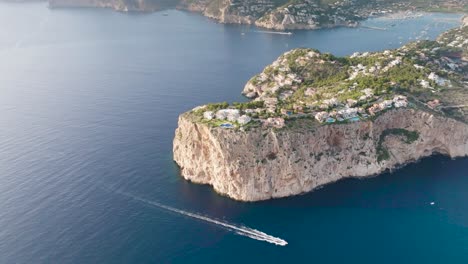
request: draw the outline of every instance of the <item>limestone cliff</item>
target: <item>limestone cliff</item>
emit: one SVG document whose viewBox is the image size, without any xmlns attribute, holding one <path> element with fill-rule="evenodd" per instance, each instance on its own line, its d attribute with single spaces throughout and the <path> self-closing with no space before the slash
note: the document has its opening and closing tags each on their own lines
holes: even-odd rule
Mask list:
<svg viewBox="0 0 468 264">
<path fill-rule="evenodd" d="M 290 196 L 310 191 L 322 185 L 349 177 L 364 177 L 377 174 L 437 153 L 444 154 L 454 158 L 468 155 L 468 125 L 452 119 L 413 109 L 392 110 L 380 116 L 376 120 L 349 124 L 338 124 L 322 126 L 316 128 L 295 130 L 255 129 L 247 132 L 218 128 L 192 122 L 187 115 L 181 115 L 174 142 L 174 160 L 179 164 L 183 178 L 198 183 L 212 185 L 216 191 L 237 200 L 246 201 L 255 201 Z M 409 144 L 402 135 L 388 135 L 382 138 L 384 132 L 396 128 L 419 132 L 419 139 Z M 379 143 L 390 152 L 390 159 L 378 162 L 378 153 Z"/>
<path fill-rule="evenodd" d="M 468 62 L 464 58 L 468 48 L 468 26 L 464 25 L 444 33 L 435 41 L 420 41 L 406 45 L 398 49 L 374 53 L 354 54 L 348 57 L 337 57 L 310 49 L 297 49 L 285 53 L 248 82 L 243 93 L 254 101 L 230 104 L 226 102 L 201 106 L 180 116 L 173 147 L 174 159 L 180 167 L 182 176 L 195 183 L 210 184 L 219 193 L 240 201 L 255 201 L 289 196 L 307 192 L 325 184 L 349 177 L 366 177 L 390 170 L 436 153 L 447 155 L 453 158 L 468 155 L 468 80 L 467 72 Z"/>
</svg>

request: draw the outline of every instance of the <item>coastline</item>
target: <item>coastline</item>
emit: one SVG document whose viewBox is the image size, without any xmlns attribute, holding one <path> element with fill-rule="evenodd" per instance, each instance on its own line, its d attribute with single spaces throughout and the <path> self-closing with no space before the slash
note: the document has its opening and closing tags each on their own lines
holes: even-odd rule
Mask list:
<svg viewBox="0 0 468 264">
<path fill-rule="evenodd" d="M 100 8 L 109 9 L 117 12 L 126 13 L 152 13 L 167 10 L 176 10 L 185 11 L 193 13 L 197 13 L 208 18 L 213 21 L 222 24 L 230 24 L 253 25 L 261 29 L 280 31 L 313 30 L 335 28 L 343 27 L 354 28 L 362 27 L 362 23 L 367 20 L 378 18 L 393 20 L 404 20 L 416 18 L 431 13 L 441 13 L 466 15 L 467 13 L 460 10 L 455 10 L 451 11 L 445 10 L 436 10 L 432 11 L 420 10 L 407 10 L 409 11 L 398 10 L 382 13 L 371 13 L 354 21 L 345 21 L 329 24 L 331 23 L 309 25 L 301 23 L 295 23 L 282 25 L 272 21 L 268 22 L 258 18 L 233 14 L 225 14 L 223 10 L 222 14 L 207 13 L 203 6 L 190 4 L 186 5 L 178 3 L 170 4 L 165 3 L 161 4 L 155 4 L 142 1 L 132 5 L 126 4 L 118 0 L 112 0 L 108 2 L 103 2 L 99 0 L 84 0 L 80 1 L 70 0 L 11 0 L 13 1 L 3 0 L 6 3 L 24 3 L 43 2 L 47 3 L 47 7 L 51 9 L 78 8 Z"/>
</svg>

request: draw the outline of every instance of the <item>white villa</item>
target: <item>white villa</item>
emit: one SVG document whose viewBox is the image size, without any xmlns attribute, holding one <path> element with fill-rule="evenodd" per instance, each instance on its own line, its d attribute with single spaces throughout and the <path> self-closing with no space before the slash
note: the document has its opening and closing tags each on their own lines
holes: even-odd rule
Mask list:
<svg viewBox="0 0 468 264">
<path fill-rule="evenodd" d="M 220 120 L 225 120 L 227 119 L 228 121 L 235 122 L 240 116 L 240 111 L 236 109 L 221 109 L 216 112 L 216 118 Z"/>
<path fill-rule="evenodd" d="M 407 97 L 406 96 L 398 95 L 393 98 L 393 103 L 396 108 L 407 107 L 408 105 Z"/>
<path fill-rule="evenodd" d="M 226 120 L 230 122 L 236 122 L 240 124 L 240 125 L 244 125 L 248 124 L 252 120 L 249 116 L 245 115 L 240 116 L 240 111 L 237 109 L 223 109 L 219 110 L 215 113 L 211 111 L 205 111 L 203 115 L 204 119 L 209 120 L 211 120 L 215 118 L 219 120 Z"/>
<path fill-rule="evenodd" d="M 433 80 L 437 85 L 441 86 L 445 86 L 450 84 L 450 81 L 439 76 L 433 72 L 431 72 L 428 77 L 428 79 Z"/>
<path fill-rule="evenodd" d="M 205 111 L 203 115 L 204 119 L 211 120 L 215 118 L 215 113 L 212 111 Z"/>
</svg>

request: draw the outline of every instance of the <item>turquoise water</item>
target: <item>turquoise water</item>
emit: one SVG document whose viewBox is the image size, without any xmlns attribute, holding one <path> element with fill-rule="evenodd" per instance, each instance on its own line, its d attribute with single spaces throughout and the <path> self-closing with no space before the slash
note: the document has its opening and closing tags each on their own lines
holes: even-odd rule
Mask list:
<svg viewBox="0 0 468 264">
<path fill-rule="evenodd" d="M 239 93 L 247 80 L 282 53 L 294 47 L 306 46 L 343 55 L 359 51 L 388 49 L 415 38 L 429 26 L 425 36 L 433 38 L 446 29 L 457 26 L 459 15 L 429 15 L 413 20 L 400 21 L 386 31 L 366 29 L 330 29 L 311 32 L 299 31 L 291 36 L 259 33 L 255 27 L 219 25 L 197 15 L 175 11 L 143 15 L 125 14 L 93 9 L 49 10 L 45 4 L 0 4 L 0 161 L 0 263 L 197 263 L 209 261 L 219 263 L 468 263 L 468 165 L 466 159 L 451 160 L 441 157 L 434 157 L 392 173 L 364 180 L 343 180 L 306 195 L 257 203 L 239 203 L 217 195 L 210 187 L 191 184 L 181 179 L 178 168 L 172 161 L 172 142 L 178 114 L 206 102 L 243 100 Z M 228 222 L 237 227 L 244 225 L 288 241 L 288 245 L 283 247 L 242 236 L 215 223 L 189 217 L 158 205 L 168 206 Z M 385 26 L 389 21 L 378 19 L 365 22 L 372 26 Z"/>
</svg>

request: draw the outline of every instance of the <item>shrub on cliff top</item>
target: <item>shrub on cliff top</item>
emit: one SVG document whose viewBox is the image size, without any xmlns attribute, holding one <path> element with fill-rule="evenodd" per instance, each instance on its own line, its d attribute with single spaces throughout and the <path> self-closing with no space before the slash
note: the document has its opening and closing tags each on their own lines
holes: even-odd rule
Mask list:
<svg viewBox="0 0 468 264">
<path fill-rule="evenodd" d="M 383 146 L 383 143 L 385 139 L 388 135 L 400 135 L 405 137 L 404 141 L 406 144 L 410 144 L 414 142 L 419 139 L 419 132 L 417 131 L 410 131 L 405 129 L 399 128 L 396 128 L 392 129 L 388 129 L 383 132 L 380 136 L 379 141 L 377 145 L 377 161 L 379 162 L 390 159 L 390 154 L 388 150 Z"/>
</svg>

